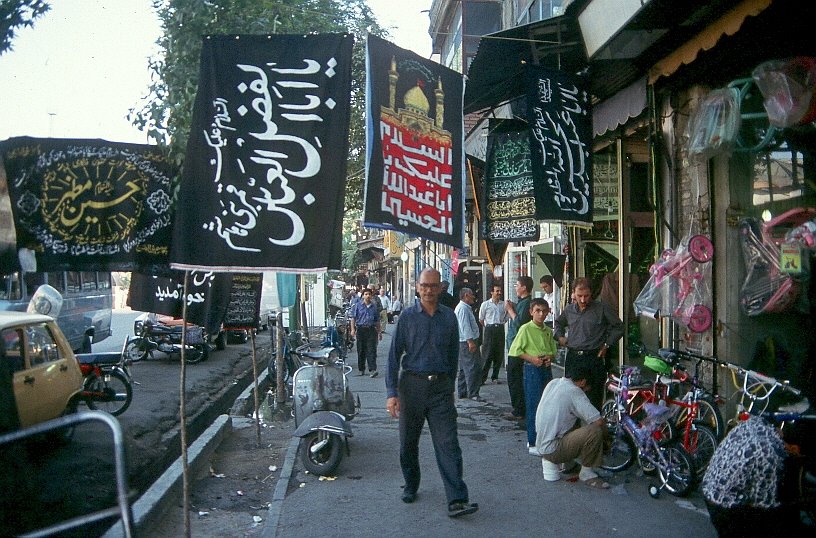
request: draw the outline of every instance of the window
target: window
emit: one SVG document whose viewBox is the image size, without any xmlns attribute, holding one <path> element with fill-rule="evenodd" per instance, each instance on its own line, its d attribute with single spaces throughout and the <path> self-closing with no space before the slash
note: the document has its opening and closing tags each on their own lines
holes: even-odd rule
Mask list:
<svg viewBox="0 0 816 538">
<path fill-rule="evenodd" d="M 48 284 L 53 287 L 62 294 L 64 294 L 66 289 L 65 282 L 65 272 L 53 272 L 48 274 Z"/>
<path fill-rule="evenodd" d="M 26 328 L 27 340 L 27 352 L 31 367 L 56 361 L 60 359 L 59 349 L 53 338 L 52 334 L 46 324 L 39 324 L 30 326 Z"/>
<path fill-rule="evenodd" d="M 754 206 L 770 209 L 773 214 L 781 212 L 773 210 L 780 207 L 787 208 L 795 206 L 810 205 L 814 202 L 813 197 L 816 191 L 812 182 L 805 179 L 805 172 L 806 156 L 800 151 L 790 149 L 786 143 L 776 150 L 754 154 L 752 166 L 753 175 L 752 188 L 752 201 Z"/>
<path fill-rule="evenodd" d="M 0 342 L 4 347 L 5 359 L 10 366 L 10 371 L 15 372 L 23 370 L 25 366 L 23 356 L 21 352 L 21 345 L 22 337 L 20 329 L 7 329 L 0 333 Z"/>
<path fill-rule="evenodd" d="M 79 272 L 70 271 L 66 273 L 67 279 L 67 293 L 77 293 L 81 291 L 81 277 Z"/>
<path fill-rule="evenodd" d="M 96 272 L 81 272 L 82 284 L 82 291 L 90 291 L 97 289 Z"/>
</svg>

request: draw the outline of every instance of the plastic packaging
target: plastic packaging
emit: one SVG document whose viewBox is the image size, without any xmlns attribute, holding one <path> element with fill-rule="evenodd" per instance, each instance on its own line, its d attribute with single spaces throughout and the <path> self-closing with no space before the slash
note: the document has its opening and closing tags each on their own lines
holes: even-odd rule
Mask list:
<svg viewBox="0 0 816 538">
<path fill-rule="evenodd" d="M 770 125 L 781 128 L 787 128 L 812 122 L 816 119 L 816 57 L 801 57 L 769 61 L 761 64 L 754 69 L 752 77 L 764 98 L 764 104 Z"/>
<path fill-rule="evenodd" d="M 720 154 L 729 154 L 734 146 L 741 123 L 739 93 L 736 88 L 722 88 L 711 91 L 703 98 L 695 111 L 691 115 L 688 126 L 689 143 L 688 152 L 691 159 L 699 161 L 704 161 Z"/>
</svg>

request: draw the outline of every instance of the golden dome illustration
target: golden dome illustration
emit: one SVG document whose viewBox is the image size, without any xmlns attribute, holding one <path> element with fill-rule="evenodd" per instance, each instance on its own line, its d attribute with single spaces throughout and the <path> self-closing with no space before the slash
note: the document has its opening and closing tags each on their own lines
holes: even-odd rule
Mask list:
<svg viewBox="0 0 816 538">
<path fill-rule="evenodd" d="M 430 109 L 429 102 L 420 85 L 418 85 L 408 90 L 404 96 L 404 103 L 406 109 L 428 116 L 427 115 Z"/>
</svg>

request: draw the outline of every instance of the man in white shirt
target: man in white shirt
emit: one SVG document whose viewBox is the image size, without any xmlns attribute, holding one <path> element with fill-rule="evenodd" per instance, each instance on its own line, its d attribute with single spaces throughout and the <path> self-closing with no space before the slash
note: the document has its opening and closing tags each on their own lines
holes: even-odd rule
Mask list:
<svg viewBox="0 0 816 538">
<path fill-rule="evenodd" d="M 543 297 L 547 302 L 550 307 L 550 312 L 545 320 L 545 324 L 552 329 L 554 320 L 560 313 L 560 306 L 554 290 L 554 281 L 552 275 L 545 275 L 540 278 L 540 286 L 543 292 Z"/>
<path fill-rule="evenodd" d="M 504 360 L 504 342 L 505 338 L 504 325 L 509 319 L 502 296 L 502 288 L 498 285 L 493 285 L 490 298 L 482 303 L 479 310 L 479 321 L 484 329 L 483 336 L 481 355 L 484 360 L 484 365 L 482 373 L 482 384 L 486 383 L 491 367 L 493 371 L 491 378 L 494 383 L 499 384 L 499 372 Z"/>
<path fill-rule="evenodd" d="M 593 467 L 599 467 L 603 459 L 603 440 L 606 427 L 604 420 L 585 394 L 589 389 L 589 380 L 591 372 L 587 364 L 579 363 L 569 373 L 570 377 L 558 378 L 547 384 L 537 407 L 535 423 L 536 427 L 536 438 L 535 449 L 542 458 L 543 478 L 548 481 L 556 481 L 560 479 L 559 464 L 571 462 L 577 459 L 581 466 L 579 477 L 581 482 L 593 488 L 608 489 L 609 485 L 594 472 Z M 580 419 L 582 424 L 580 428 L 574 429 L 576 419 Z"/>
<path fill-rule="evenodd" d="M 479 390 L 481 385 L 482 362 L 477 343 L 479 336 L 479 329 L 472 308 L 476 298 L 474 293 L 470 288 L 464 287 L 460 291 L 460 301 L 454 310 L 457 319 L 459 332 L 459 366 L 457 386 L 459 398 L 469 398 L 480 402 Z"/>
<path fill-rule="evenodd" d="M 380 311 L 380 325 L 385 332 L 385 328 L 388 323 L 388 313 L 391 307 L 391 302 L 389 297 L 387 296 L 385 287 L 380 287 L 379 291 L 379 295 L 380 303 L 382 307 Z"/>
</svg>

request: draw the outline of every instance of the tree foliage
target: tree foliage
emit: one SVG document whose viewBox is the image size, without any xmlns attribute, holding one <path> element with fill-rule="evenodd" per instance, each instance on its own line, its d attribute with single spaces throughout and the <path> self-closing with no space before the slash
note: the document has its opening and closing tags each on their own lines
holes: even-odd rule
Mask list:
<svg viewBox="0 0 816 538">
<path fill-rule="evenodd" d="M 131 111 L 130 121 L 160 144 L 169 146 L 170 153 L 177 163 L 182 164 L 191 124 L 193 106 L 198 84 L 200 54 L 203 36 L 219 34 L 269 34 L 338 33 L 349 32 L 355 35 L 352 83 L 350 139 L 346 196 L 346 208 L 361 207 L 362 173 L 365 155 L 365 34 L 385 35 L 364 0 L 154 0 L 153 5 L 161 22 L 163 34 L 158 43 L 162 54 L 149 62 L 152 81 L 147 98 L 140 109 Z"/>
<path fill-rule="evenodd" d="M 0 0 L 0 55 L 13 49 L 11 43 L 16 36 L 17 29 L 33 26 L 34 20 L 43 15 L 51 9 L 47 2 L 40 0 Z"/>
</svg>

